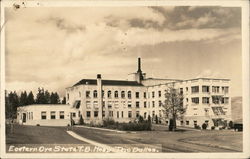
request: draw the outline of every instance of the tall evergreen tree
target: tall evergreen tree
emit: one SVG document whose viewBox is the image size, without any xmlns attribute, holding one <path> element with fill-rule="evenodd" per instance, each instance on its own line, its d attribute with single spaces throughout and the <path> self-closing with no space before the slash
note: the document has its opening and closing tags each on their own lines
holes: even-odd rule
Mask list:
<svg viewBox="0 0 250 159">
<path fill-rule="evenodd" d="M 50 92 L 49 94 L 48 90 L 46 90 L 44 95 L 45 99 L 44 103 L 42 104 L 50 104 L 51 103 L 50 100 Z"/>
<path fill-rule="evenodd" d="M 27 105 L 28 101 L 27 103 L 27 92 L 25 91 L 23 92 L 21 92 L 20 99 L 20 106 L 22 106 Z"/>
<path fill-rule="evenodd" d="M 32 92 L 33 91 L 30 91 L 27 98 L 27 104 L 30 105 L 35 103 L 34 96 Z"/>
<path fill-rule="evenodd" d="M 45 96 L 44 89 L 42 88 L 38 88 L 38 92 L 36 96 L 36 103 L 39 104 L 45 104 Z"/>
</svg>

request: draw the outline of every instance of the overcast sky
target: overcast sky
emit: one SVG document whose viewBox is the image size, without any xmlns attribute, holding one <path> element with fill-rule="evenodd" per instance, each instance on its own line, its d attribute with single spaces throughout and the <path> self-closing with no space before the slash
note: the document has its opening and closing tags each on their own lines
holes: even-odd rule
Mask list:
<svg viewBox="0 0 250 159">
<path fill-rule="evenodd" d="M 36 8 L 6 9 L 6 84 L 7 90 L 31 90 L 36 91 L 38 87 L 43 87 L 51 91 L 57 91 L 63 96 L 65 92 L 65 88 L 71 86 L 83 78 L 96 78 L 96 74 L 101 73 L 103 79 L 127 79 L 127 74 L 137 71 L 137 57 L 142 57 L 142 68 L 143 72 L 147 73 L 147 77 L 189 79 L 198 77 L 227 78 L 231 79 L 232 87 L 232 96 L 241 96 L 242 87 L 241 56 L 241 8 L 213 7 L 79 7 L 75 8 Z"/>
</svg>

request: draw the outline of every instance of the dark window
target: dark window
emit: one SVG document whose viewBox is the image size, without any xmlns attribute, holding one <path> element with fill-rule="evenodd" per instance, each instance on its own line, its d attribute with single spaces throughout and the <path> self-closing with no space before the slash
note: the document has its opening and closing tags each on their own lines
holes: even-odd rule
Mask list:
<svg viewBox="0 0 250 159">
<path fill-rule="evenodd" d="M 86 111 L 86 115 L 88 119 L 89 118 L 91 117 L 91 112 L 90 111 Z"/>
<path fill-rule="evenodd" d="M 209 97 L 202 97 L 202 103 L 205 104 L 209 104 Z"/>
<path fill-rule="evenodd" d="M 147 102 L 145 100 L 144 104 L 144 108 L 148 107 L 147 106 Z"/>
<path fill-rule="evenodd" d="M 113 111 L 109 111 L 109 117 L 113 117 Z"/>
<path fill-rule="evenodd" d="M 128 118 L 132 118 L 132 111 L 128 111 Z"/>
<path fill-rule="evenodd" d="M 186 121 L 186 125 L 189 125 L 189 121 Z"/>
<path fill-rule="evenodd" d="M 124 115 L 123 114 L 123 110 L 121 113 L 121 114 L 122 119 Z"/>
<path fill-rule="evenodd" d="M 146 92 L 144 92 L 144 98 L 146 98 Z"/>
<path fill-rule="evenodd" d="M 60 119 L 64 119 L 64 111 L 60 111 L 59 113 Z"/>
<path fill-rule="evenodd" d="M 98 111 L 94 111 L 94 117 L 98 117 Z"/>
<path fill-rule="evenodd" d="M 131 95 L 131 91 L 128 91 L 128 98 L 131 99 L 132 98 Z"/>
<path fill-rule="evenodd" d="M 161 91 L 158 91 L 158 97 L 161 97 Z"/>
<path fill-rule="evenodd" d="M 136 98 L 139 98 L 139 92 L 136 92 Z"/>
<path fill-rule="evenodd" d="M 51 119 L 56 119 L 56 112 L 55 111 L 51 111 L 50 114 L 51 118 L 50 116 Z"/>
<path fill-rule="evenodd" d="M 46 112 L 41 112 L 41 119 L 46 119 Z"/>
<path fill-rule="evenodd" d="M 105 94 L 104 90 L 102 90 L 102 96 L 104 99 Z"/>
<path fill-rule="evenodd" d="M 117 111 L 117 118 L 119 118 L 119 111 Z"/>
<path fill-rule="evenodd" d="M 152 98 L 156 97 L 155 96 L 155 92 L 152 92 Z"/>
<path fill-rule="evenodd" d="M 140 106 L 140 102 L 138 100 L 136 103 L 136 108 L 139 108 Z"/>
<path fill-rule="evenodd" d="M 209 92 L 209 86 L 202 86 L 202 92 Z"/>
<path fill-rule="evenodd" d="M 212 86 L 212 92 L 217 93 L 219 93 L 219 86 Z"/>
<path fill-rule="evenodd" d="M 121 94 L 121 98 L 125 98 L 125 91 L 122 91 Z"/>
<path fill-rule="evenodd" d="M 136 111 L 136 117 L 138 118 L 140 115 L 139 111 Z"/>
<path fill-rule="evenodd" d="M 152 101 L 152 107 L 155 107 L 155 101 Z"/>
<path fill-rule="evenodd" d="M 109 89 L 108 94 L 108 98 L 111 98 L 111 91 Z"/>
<path fill-rule="evenodd" d="M 194 97 L 196 98 L 192 98 L 192 103 L 197 104 L 199 104 L 199 97 Z"/>
<path fill-rule="evenodd" d="M 94 90 L 93 93 L 93 97 L 96 98 L 97 98 L 98 94 L 97 96 L 97 90 Z"/>
<path fill-rule="evenodd" d="M 114 93 L 115 98 L 118 98 L 118 91 L 115 91 L 115 95 Z"/>
<path fill-rule="evenodd" d="M 180 94 L 183 94 L 183 88 L 180 88 Z"/>
<path fill-rule="evenodd" d="M 194 93 L 198 93 L 199 91 L 199 86 L 194 86 L 192 87 L 191 88 L 191 92 Z"/>
<path fill-rule="evenodd" d="M 67 100 L 69 100 L 69 93 L 67 93 Z"/>
<path fill-rule="evenodd" d="M 90 98 L 90 91 L 86 91 L 86 98 Z"/>
<path fill-rule="evenodd" d="M 105 117 L 105 111 L 102 111 L 102 117 Z"/>
<path fill-rule="evenodd" d="M 128 108 L 131 108 L 132 106 L 131 101 L 128 101 Z"/>
<path fill-rule="evenodd" d="M 160 100 L 158 102 L 160 108 L 162 106 L 162 102 Z"/>
</svg>

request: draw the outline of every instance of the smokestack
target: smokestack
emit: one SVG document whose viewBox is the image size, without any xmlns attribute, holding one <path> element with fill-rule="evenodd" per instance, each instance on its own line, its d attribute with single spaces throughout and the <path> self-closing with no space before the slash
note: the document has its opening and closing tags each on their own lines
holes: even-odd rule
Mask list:
<svg viewBox="0 0 250 159">
<path fill-rule="evenodd" d="M 136 72 L 141 72 L 141 60 L 142 59 L 138 58 L 138 71 Z"/>
</svg>

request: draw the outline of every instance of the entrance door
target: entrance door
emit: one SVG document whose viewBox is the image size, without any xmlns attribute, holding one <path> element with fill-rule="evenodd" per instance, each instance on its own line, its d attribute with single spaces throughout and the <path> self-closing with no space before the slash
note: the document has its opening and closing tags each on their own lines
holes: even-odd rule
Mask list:
<svg viewBox="0 0 250 159">
<path fill-rule="evenodd" d="M 26 121 L 26 113 L 23 113 L 23 115 L 22 122 L 25 123 Z"/>
</svg>

